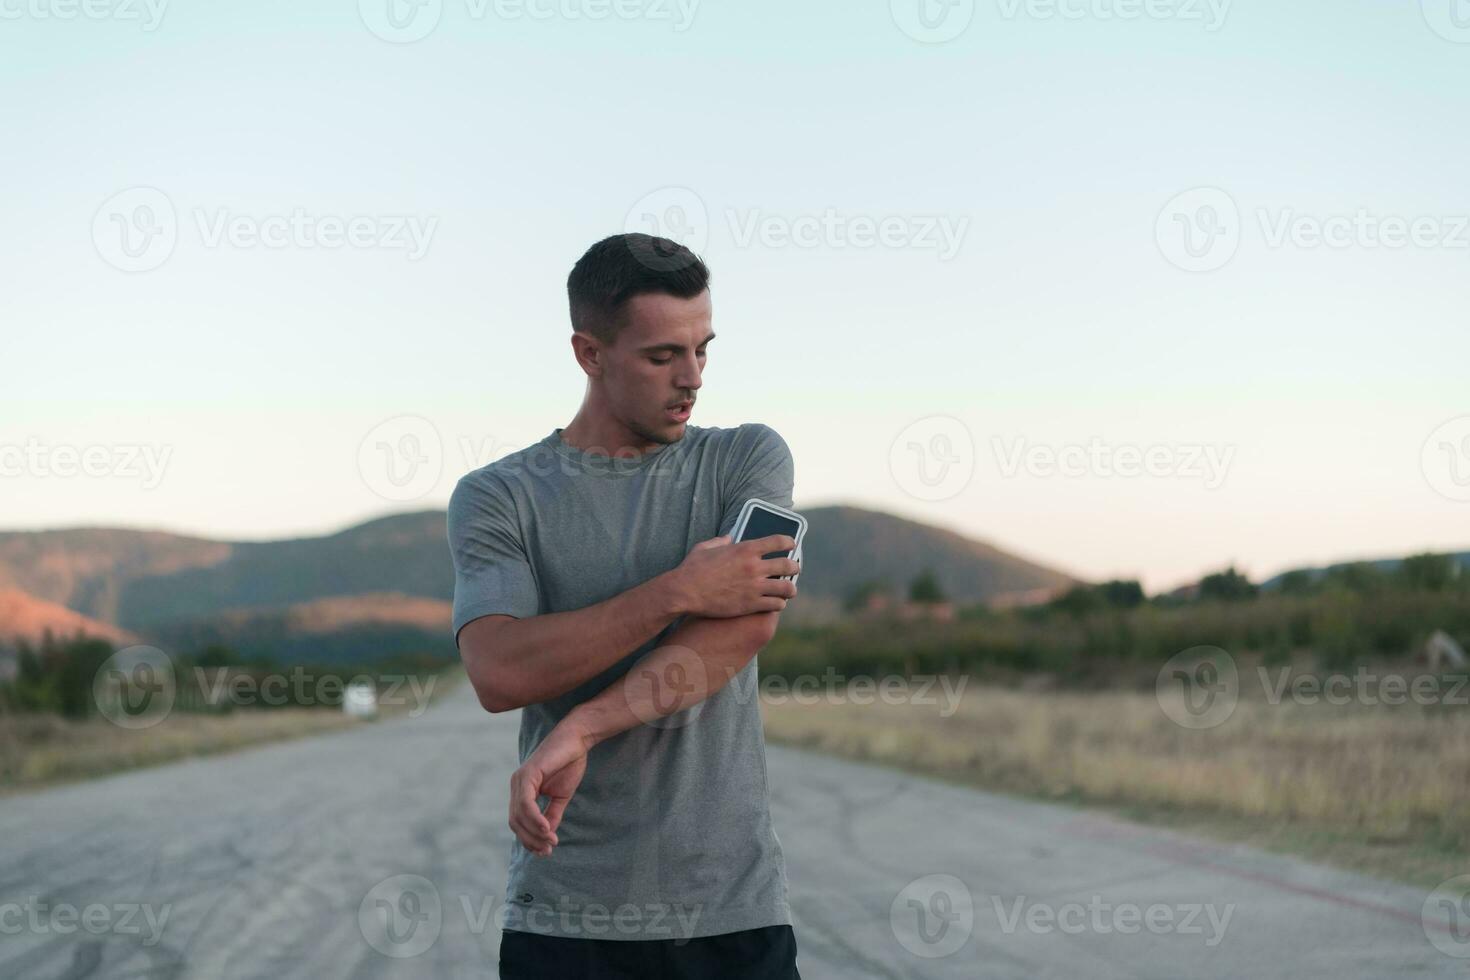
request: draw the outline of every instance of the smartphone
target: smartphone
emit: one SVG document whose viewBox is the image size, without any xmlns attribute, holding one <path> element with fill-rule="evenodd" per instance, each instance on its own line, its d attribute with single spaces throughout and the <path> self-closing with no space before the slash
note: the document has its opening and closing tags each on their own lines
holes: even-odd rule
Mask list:
<svg viewBox="0 0 1470 980">
<path fill-rule="evenodd" d="M 802 543 L 808 523 L 803 516 L 791 510 L 757 498 L 751 498 L 745 502 L 732 531 L 732 541 L 739 542 L 757 539 L 776 534 L 783 534 L 795 539 L 794 557 L 800 561 L 802 550 Z M 777 551 L 761 555 L 763 558 L 790 557 L 793 552 Z M 797 575 L 771 577 L 795 580 Z"/>
</svg>

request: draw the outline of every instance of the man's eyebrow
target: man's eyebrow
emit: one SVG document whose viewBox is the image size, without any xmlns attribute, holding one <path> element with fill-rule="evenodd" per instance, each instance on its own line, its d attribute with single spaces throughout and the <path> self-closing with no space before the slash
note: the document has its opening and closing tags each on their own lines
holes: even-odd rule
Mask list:
<svg viewBox="0 0 1470 980">
<path fill-rule="evenodd" d="M 667 343 L 639 348 L 639 353 L 649 353 L 665 351 L 674 352 L 678 352 L 684 349 L 684 345 L 672 343 Z M 702 347 L 706 345 L 715 338 L 716 334 L 712 332 L 703 339 L 698 346 Z"/>
</svg>

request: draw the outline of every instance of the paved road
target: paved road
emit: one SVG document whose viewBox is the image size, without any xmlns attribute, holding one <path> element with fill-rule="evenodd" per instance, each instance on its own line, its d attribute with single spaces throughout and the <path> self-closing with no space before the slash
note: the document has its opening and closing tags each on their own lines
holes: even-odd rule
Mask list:
<svg viewBox="0 0 1470 980">
<path fill-rule="evenodd" d="M 485 716 L 463 688 L 424 715 L 0 800 L 0 977 L 494 977 L 498 938 L 494 917 L 504 879 L 506 778 L 513 765 L 515 716 Z M 805 978 L 1247 978 L 1470 977 L 1470 959 L 1451 958 L 1426 937 L 1456 952 L 1454 923 L 1422 924 L 1426 893 L 1242 848 L 1225 847 L 1062 808 L 1009 799 L 773 746 L 769 754 L 774 817 L 788 857 L 802 972 Z M 404 916 L 391 937 L 370 926 L 378 898 Z"/>
</svg>

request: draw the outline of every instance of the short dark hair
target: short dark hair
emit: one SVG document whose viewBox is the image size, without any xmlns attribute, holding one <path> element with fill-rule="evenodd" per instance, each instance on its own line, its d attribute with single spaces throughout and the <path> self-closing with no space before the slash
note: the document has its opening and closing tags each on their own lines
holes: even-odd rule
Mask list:
<svg viewBox="0 0 1470 980">
<path fill-rule="evenodd" d="M 671 240 L 640 233 L 627 233 L 606 238 L 592 246 L 578 261 L 570 273 L 567 286 L 572 324 L 575 331 L 588 333 L 609 344 L 614 340 L 622 324 L 621 313 L 628 300 L 642 294 L 661 293 L 684 299 L 695 298 L 709 288 L 710 272 L 704 262 L 685 246 Z"/>
</svg>

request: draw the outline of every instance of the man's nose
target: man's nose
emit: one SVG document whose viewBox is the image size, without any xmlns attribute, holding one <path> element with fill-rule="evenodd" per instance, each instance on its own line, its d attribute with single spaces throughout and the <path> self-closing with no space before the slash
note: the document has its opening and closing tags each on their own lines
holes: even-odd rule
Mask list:
<svg viewBox="0 0 1470 980">
<path fill-rule="evenodd" d="M 691 391 L 699 389 L 702 383 L 702 373 L 697 360 L 693 355 L 681 360 L 681 369 L 674 380 L 677 387 Z"/>
</svg>

